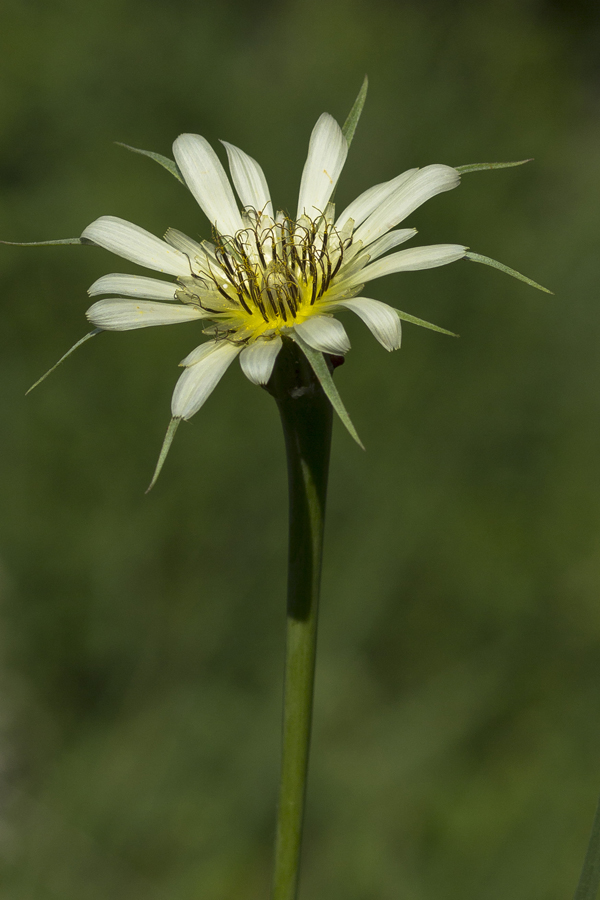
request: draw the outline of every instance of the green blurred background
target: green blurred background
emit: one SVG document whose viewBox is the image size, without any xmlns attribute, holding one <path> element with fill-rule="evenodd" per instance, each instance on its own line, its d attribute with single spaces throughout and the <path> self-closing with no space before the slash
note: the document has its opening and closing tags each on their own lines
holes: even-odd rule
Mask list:
<svg viewBox="0 0 600 900">
<path fill-rule="evenodd" d="M 113 145 L 116 140 L 168 154 L 176 134 L 189 130 L 238 144 L 263 164 L 277 205 L 293 210 L 310 129 L 324 109 L 343 120 L 367 71 L 371 92 L 336 196 L 339 203 L 411 166 L 536 158 L 521 169 L 466 175 L 459 190 L 438 197 L 411 217 L 423 243 L 460 242 L 532 276 L 557 292 L 550 298 L 490 269 L 465 263 L 377 281 L 370 294 L 460 333 L 459 341 L 406 325 L 403 350 L 388 356 L 358 321 L 347 321 L 354 348 L 335 378 L 368 450 L 364 453 L 335 425 L 302 897 L 310 900 L 553 900 L 572 895 L 600 786 L 600 333 L 598 234 L 600 221 L 599 20 L 597 4 L 512 0 L 458 3 L 313 0 L 274 2 L 4 0 L 0 12 L 0 237 L 23 241 L 75 236 L 98 215 L 117 214 L 161 235 L 169 225 L 208 238 L 209 226 L 187 191 L 155 164 Z M 193 325 L 103 336 L 87 345 L 25 401 L 25 389 L 86 331 L 87 286 L 103 273 L 137 268 L 86 246 L 0 250 L 2 290 L 0 544 L 0 846 L 2 897 L 8 900 L 259 900 L 268 896 L 278 765 L 284 618 L 286 494 L 283 446 L 274 403 L 233 367 L 201 413 L 181 429 L 156 490 L 144 496 L 168 419 L 177 362 L 199 341 Z"/>
</svg>

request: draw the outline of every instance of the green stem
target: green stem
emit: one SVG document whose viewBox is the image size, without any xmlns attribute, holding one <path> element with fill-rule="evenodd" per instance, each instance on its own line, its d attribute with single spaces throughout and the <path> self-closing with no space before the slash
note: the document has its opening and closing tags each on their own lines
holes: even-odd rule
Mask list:
<svg viewBox="0 0 600 900">
<path fill-rule="evenodd" d="M 283 745 L 276 841 L 273 900 L 296 900 L 311 729 L 319 595 L 324 521 L 332 426 L 332 407 L 307 360 L 297 346 L 287 340 L 279 355 L 275 371 L 268 387 L 277 402 L 282 422 L 287 453 L 289 498 L 289 547 L 286 654 L 283 723 Z"/>
</svg>

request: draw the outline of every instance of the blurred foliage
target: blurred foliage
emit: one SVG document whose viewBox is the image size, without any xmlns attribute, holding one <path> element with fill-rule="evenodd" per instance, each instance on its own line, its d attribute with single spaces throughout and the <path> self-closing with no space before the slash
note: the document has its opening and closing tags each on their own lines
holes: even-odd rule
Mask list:
<svg viewBox="0 0 600 900">
<path fill-rule="evenodd" d="M 253 3 L 137 0 L 4 0 L 0 20 L 0 236 L 29 241 L 74 236 L 100 214 L 120 215 L 161 235 L 168 225 L 208 237 L 208 225 L 187 192 L 155 164 L 112 145 L 116 140 L 168 154 L 172 139 L 184 130 L 233 141 L 262 162 L 278 205 L 293 208 L 310 130 L 323 109 L 343 120 L 367 71 L 371 91 L 338 192 L 338 203 L 412 165 L 536 158 L 523 168 L 465 176 L 459 190 L 437 198 L 412 217 L 423 243 L 462 242 L 527 274 L 557 292 L 551 298 L 484 267 L 466 263 L 377 281 L 372 295 L 462 334 L 459 341 L 406 326 L 403 350 L 387 356 L 358 322 L 347 322 L 354 348 L 335 378 L 368 450 L 364 453 L 337 427 L 333 456 L 302 897 L 312 900 L 557 900 L 574 892 L 600 784 L 600 307 L 597 301 L 599 212 L 598 7 L 592 2 L 316 0 Z M 203 410 L 181 430 L 156 490 L 144 496 L 166 425 L 177 363 L 197 341 L 190 326 L 99 336 L 24 401 L 24 390 L 85 331 L 86 288 L 99 274 L 136 269 L 93 248 L 3 248 L 0 252 L 4 328 L 1 335 L 2 523 L 0 532 L 2 645 L 0 879 L 5 900 L 258 900 L 268 895 L 278 762 L 284 611 L 286 502 L 283 450 L 274 403 L 233 367 Z"/>
</svg>

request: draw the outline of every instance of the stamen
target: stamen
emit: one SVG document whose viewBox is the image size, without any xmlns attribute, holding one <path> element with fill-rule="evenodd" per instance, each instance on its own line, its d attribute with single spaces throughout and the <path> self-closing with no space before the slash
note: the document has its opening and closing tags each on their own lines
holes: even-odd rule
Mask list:
<svg viewBox="0 0 600 900">
<path fill-rule="evenodd" d="M 332 272 L 330 277 L 330 281 L 335 277 L 339 270 L 342 264 L 344 256 L 344 249 L 342 245 L 340 248 L 340 253 L 339 258 Z"/>
<path fill-rule="evenodd" d="M 266 287 L 265 290 L 271 304 L 272 310 L 274 315 L 277 316 L 278 314 L 278 310 L 275 299 L 269 287 Z"/>
<path fill-rule="evenodd" d="M 188 302 L 194 302 L 215 317 L 219 336 L 246 341 L 252 340 L 255 328 L 267 326 L 275 333 L 298 318 L 302 319 L 329 289 L 336 276 L 344 264 L 354 264 L 355 249 L 352 245 L 351 228 L 338 233 L 331 216 L 321 215 L 312 220 L 304 214 L 298 221 L 279 213 L 275 221 L 251 208 L 245 208 L 243 214 L 244 228 L 231 237 L 213 230 L 215 245 L 204 243 L 203 273 L 208 272 L 202 279 L 196 274 L 182 287 Z M 216 297 L 217 292 L 226 303 L 222 308 Z M 246 317 L 259 316 L 245 326 Z"/>
</svg>

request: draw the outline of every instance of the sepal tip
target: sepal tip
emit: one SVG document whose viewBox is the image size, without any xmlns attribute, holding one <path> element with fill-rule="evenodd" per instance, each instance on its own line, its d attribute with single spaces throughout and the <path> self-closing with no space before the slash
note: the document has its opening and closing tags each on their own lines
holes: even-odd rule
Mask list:
<svg viewBox="0 0 600 900">
<path fill-rule="evenodd" d="M 165 435 L 159 456 L 151 482 L 145 492 L 147 495 L 152 489 L 157 481 L 170 449 L 173 440 L 178 427 L 183 418 L 180 417 L 172 417 Z"/>
<path fill-rule="evenodd" d="M 332 405 L 335 411 L 351 436 L 362 449 L 366 449 L 358 435 L 340 396 L 323 355 L 320 351 L 315 350 L 302 339 L 298 334 L 294 333 L 290 336 L 298 345 L 308 360 L 322 388 Z"/>
<path fill-rule="evenodd" d="M 95 328 L 94 330 L 88 333 L 78 341 L 48 370 L 26 391 L 25 396 L 32 392 L 39 385 L 73 353 L 77 349 L 84 343 L 94 336 L 102 332 L 104 330 L 100 328 Z"/>
<path fill-rule="evenodd" d="M 481 263 L 497 269 L 541 291 L 554 296 L 553 292 L 515 270 L 497 261 L 479 254 L 468 251 L 465 254 L 465 259 Z"/>
</svg>

